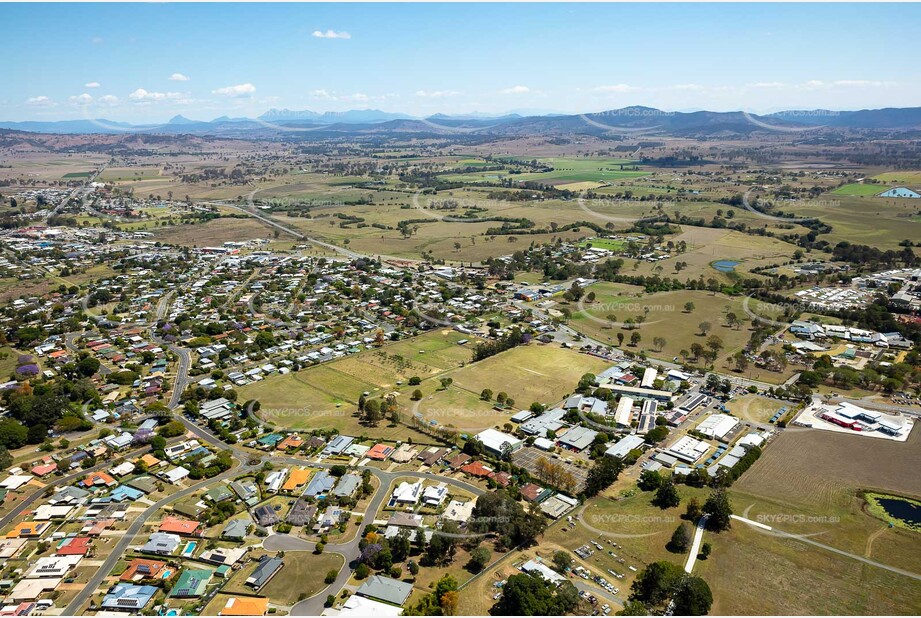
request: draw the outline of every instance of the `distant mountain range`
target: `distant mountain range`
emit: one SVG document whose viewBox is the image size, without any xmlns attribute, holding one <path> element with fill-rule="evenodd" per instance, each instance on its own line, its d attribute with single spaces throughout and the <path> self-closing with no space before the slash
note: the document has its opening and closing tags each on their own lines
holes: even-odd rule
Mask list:
<svg viewBox="0 0 921 618">
<path fill-rule="evenodd" d="M 811 110 L 792 110 L 765 115 L 758 115 L 741 112 L 668 112 L 648 107 L 635 106 L 603 112 L 580 114 L 532 114 L 510 113 L 499 115 L 475 113 L 457 115 L 435 114 L 426 118 L 371 109 L 336 112 L 317 112 L 306 110 L 271 109 L 257 118 L 231 118 L 226 116 L 207 121 L 192 120 L 178 114 L 164 124 L 132 124 L 102 119 L 88 120 L 0 122 L 0 129 L 45 133 L 70 134 L 96 133 L 101 134 L 137 133 L 174 135 L 179 134 L 247 138 L 277 137 L 284 132 L 322 137 L 332 135 L 400 133 L 439 134 L 461 133 L 486 136 L 506 136 L 579 134 L 668 135 L 678 136 L 746 134 L 770 130 L 801 132 L 806 128 L 815 129 L 892 130 L 904 132 L 921 132 L 921 107 L 847 111 Z"/>
</svg>

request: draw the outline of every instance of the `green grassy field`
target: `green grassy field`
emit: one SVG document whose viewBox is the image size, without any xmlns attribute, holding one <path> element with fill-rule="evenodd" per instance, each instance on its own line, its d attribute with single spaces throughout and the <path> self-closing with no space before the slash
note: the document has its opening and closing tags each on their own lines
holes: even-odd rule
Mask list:
<svg viewBox="0 0 921 618">
<path fill-rule="evenodd" d="M 437 387 L 437 377 L 470 360 L 471 347 L 458 345 L 457 341 L 466 337 L 453 330 L 438 330 L 410 339 L 398 342 L 294 373 L 273 376 L 241 388 L 241 396 L 259 400 L 262 405 L 260 416 L 283 427 L 300 428 L 335 428 L 344 433 L 361 434 L 370 432 L 369 428 L 361 426 L 354 415 L 358 399 L 365 391 L 374 396 L 392 392 L 399 392 L 398 402 L 407 413 L 413 404 L 408 396 L 416 387 L 408 387 L 409 377 L 417 376 L 423 379 L 424 388 L 432 393 Z M 373 432 L 383 439 L 397 439 L 407 428 L 393 427 L 383 423 Z"/>
<path fill-rule="evenodd" d="M 495 393 L 504 391 L 516 401 L 516 406 L 525 408 L 535 401 L 550 404 L 555 404 L 574 389 L 580 377 L 586 373 L 597 373 L 610 366 L 610 362 L 552 345 L 531 344 L 527 346 L 521 346 L 456 370 L 449 374 L 457 386 L 477 394 L 488 387 Z"/>
<path fill-rule="evenodd" d="M 623 333 L 626 348 L 635 352 L 643 351 L 650 357 L 670 360 L 680 355 L 682 350 L 689 351 L 693 343 L 705 345 L 709 336 L 716 335 L 723 341 L 723 347 L 716 365 L 720 369 L 728 357 L 744 347 L 750 338 L 749 326 L 729 327 L 726 316 L 731 312 L 743 319 L 750 321 L 744 310 L 742 298 L 696 290 L 685 290 L 650 294 L 626 289 L 622 284 L 600 282 L 586 287 L 586 292 L 596 292 L 595 302 L 582 301 L 578 303 L 562 301 L 555 309 L 568 308 L 572 313 L 569 323 L 574 329 L 602 342 L 618 345 L 617 333 Z M 629 320 L 635 321 L 644 315 L 646 320 L 630 331 L 625 324 Z M 709 322 L 711 327 L 706 336 L 702 336 L 699 324 Z M 639 333 L 641 340 L 636 346 L 628 345 L 634 332 Z M 654 345 L 655 338 L 665 339 L 665 345 L 659 350 Z M 694 310 L 688 313 L 684 308 L 687 301 L 694 304 Z M 758 311 L 759 304 L 752 301 L 749 306 L 754 311 Z M 785 377 L 777 373 L 777 381 Z M 643 308 L 649 308 L 648 315 Z"/>
<path fill-rule="evenodd" d="M 886 190 L 888 188 L 884 185 L 856 183 L 850 183 L 840 187 L 831 192 L 833 195 L 859 196 L 874 196 Z"/>
<path fill-rule="evenodd" d="M 911 186 L 916 184 L 921 183 L 921 171 L 916 171 L 902 170 L 900 171 L 886 172 L 874 176 L 875 179 L 894 185 L 907 185 Z"/>
<path fill-rule="evenodd" d="M 919 209 L 918 200 L 909 199 L 847 196 L 834 196 L 835 206 L 806 208 L 796 211 L 799 216 L 815 216 L 832 227 L 832 232 L 820 237 L 833 245 L 841 241 L 855 242 L 859 238 L 859 243 L 876 247 L 882 250 L 889 249 L 900 250 L 899 243 L 906 239 L 916 239 L 921 237 L 921 223 L 916 216 Z"/>
<path fill-rule="evenodd" d="M 736 397 L 726 405 L 732 414 L 744 420 L 761 423 L 767 423 L 781 407 L 785 407 L 790 408 L 790 404 L 786 402 L 757 395 L 744 395 Z"/>
<path fill-rule="evenodd" d="M 800 615 L 917 615 L 921 608 L 921 582 L 796 542 L 760 533 L 746 525 L 735 523 L 730 530 L 719 534 L 705 534 L 705 540 L 713 545 L 711 557 L 695 564 L 695 573 L 705 579 L 713 591 L 714 603 L 710 613 L 716 615 L 787 614 Z"/>
<path fill-rule="evenodd" d="M 602 238 L 593 238 L 578 244 L 582 247 L 588 247 L 600 249 L 605 249 L 613 251 L 617 251 L 622 250 L 626 243 L 625 241 Z"/>
<path fill-rule="evenodd" d="M 568 182 L 584 182 L 589 181 L 602 182 L 639 177 L 649 174 L 645 171 L 636 171 L 631 169 L 636 163 L 628 159 L 604 158 L 552 158 L 542 161 L 552 166 L 555 170 L 548 172 L 533 172 L 514 175 L 515 179 L 521 181 L 546 181 L 552 184 L 564 184 Z"/>
</svg>

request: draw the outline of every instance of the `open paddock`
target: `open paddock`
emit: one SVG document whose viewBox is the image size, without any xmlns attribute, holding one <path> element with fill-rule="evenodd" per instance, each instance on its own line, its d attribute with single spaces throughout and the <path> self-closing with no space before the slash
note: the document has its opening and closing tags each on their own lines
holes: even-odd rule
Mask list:
<svg viewBox="0 0 921 618">
<path fill-rule="evenodd" d="M 520 346 L 458 369 L 449 374 L 457 386 L 478 394 L 485 388 L 491 389 L 494 394 L 503 391 L 514 399 L 517 407 L 526 408 L 534 401 L 554 405 L 574 389 L 584 373 L 597 373 L 611 366 L 609 362 L 557 346 L 532 343 L 526 346 Z"/>
</svg>

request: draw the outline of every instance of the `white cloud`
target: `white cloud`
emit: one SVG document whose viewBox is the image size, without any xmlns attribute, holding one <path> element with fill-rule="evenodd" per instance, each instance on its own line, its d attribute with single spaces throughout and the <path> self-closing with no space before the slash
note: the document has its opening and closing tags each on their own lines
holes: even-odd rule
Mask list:
<svg viewBox="0 0 921 618">
<path fill-rule="evenodd" d="M 605 93 L 621 93 L 634 92 L 641 89 L 636 87 L 621 83 L 622 84 L 604 85 L 594 88 L 594 91 Z"/>
<path fill-rule="evenodd" d="M 44 95 L 40 95 L 26 99 L 26 105 L 37 107 L 49 107 L 55 105 L 54 101 L 48 97 Z"/>
<path fill-rule="evenodd" d="M 189 81 L 190 79 L 189 77 L 181 73 L 176 72 L 172 74 L 168 79 L 171 81 Z"/>
<path fill-rule="evenodd" d="M 517 85 L 512 87 L 501 90 L 501 94 L 522 94 L 530 92 L 530 88 L 526 86 L 522 85 Z"/>
<path fill-rule="evenodd" d="M 112 106 L 116 105 L 120 102 L 117 96 L 111 95 L 104 95 L 97 100 L 97 103 L 101 105 Z"/>
<path fill-rule="evenodd" d="M 166 101 L 176 101 L 184 99 L 182 93 L 174 92 L 150 92 L 140 87 L 129 95 L 130 100 L 140 103 L 150 103 Z"/>
<path fill-rule="evenodd" d="M 461 94 L 460 92 L 449 90 L 428 91 L 420 90 L 415 92 L 415 96 L 426 98 L 445 98 L 457 96 Z"/>
<path fill-rule="evenodd" d="M 345 102 L 351 102 L 366 103 L 374 99 L 379 99 L 376 97 L 372 97 L 364 93 L 356 93 L 348 95 L 343 95 L 339 97 L 339 100 Z"/>
<path fill-rule="evenodd" d="M 92 81 L 94 82 L 89 82 L 85 84 L 85 88 L 97 88 L 101 87 L 99 82 Z"/>
<path fill-rule="evenodd" d="M 331 93 L 324 89 L 317 89 L 309 93 L 311 97 L 319 99 L 328 100 L 334 99 L 334 97 Z"/>
<path fill-rule="evenodd" d="M 685 84 L 677 84 L 670 87 L 674 90 L 683 91 L 693 91 L 697 92 L 705 90 L 705 88 L 703 85 L 691 83 Z"/>
<path fill-rule="evenodd" d="M 235 98 L 248 97 L 255 93 L 256 89 L 254 85 L 250 83 L 246 83 L 219 88 L 211 92 L 214 94 Z"/>
<path fill-rule="evenodd" d="M 888 87 L 897 86 L 899 82 L 888 81 L 858 80 L 839 80 L 834 82 L 834 86 L 849 87 Z"/>
<path fill-rule="evenodd" d="M 103 43 L 103 38 L 98 36 L 94 36 L 96 37 L 91 38 L 91 43 L 98 45 L 99 44 Z"/>
<path fill-rule="evenodd" d="M 313 31 L 312 36 L 316 38 L 337 39 L 351 39 L 351 35 L 347 32 L 343 31 L 338 32 L 331 29 L 325 31 L 317 30 Z"/>
<path fill-rule="evenodd" d="M 87 93 L 82 94 L 69 97 L 69 102 L 76 105 L 88 105 L 92 103 L 94 99 L 91 95 Z"/>
</svg>

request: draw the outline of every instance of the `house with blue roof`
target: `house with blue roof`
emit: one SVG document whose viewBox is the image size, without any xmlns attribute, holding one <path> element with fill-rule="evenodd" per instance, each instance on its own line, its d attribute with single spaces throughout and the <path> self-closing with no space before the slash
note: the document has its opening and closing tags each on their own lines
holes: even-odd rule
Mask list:
<svg viewBox="0 0 921 618">
<path fill-rule="evenodd" d="M 316 497 L 328 493 L 333 487 L 336 481 L 335 477 L 331 476 L 327 471 L 323 470 L 316 474 L 310 481 L 302 496 Z"/>
<path fill-rule="evenodd" d="M 106 496 L 102 499 L 105 500 L 115 502 L 134 501 L 139 499 L 145 495 L 145 493 L 139 489 L 122 485 L 120 485 L 113 490 Z"/>
<path fill-rule="evenodd" d="M 101 606 L 106 609 L 110 609 L 122 611 L 130 610 L 135 611 L 142 610 L 151 600 L 160 589 L 154 586 L 119 583 L 112 587 L 104 597 Z"/>
</svg>

